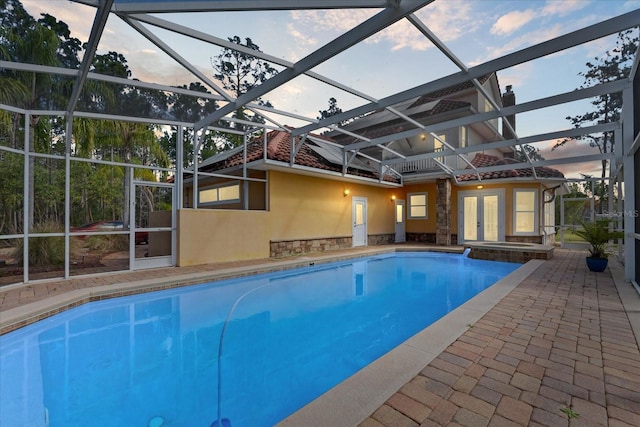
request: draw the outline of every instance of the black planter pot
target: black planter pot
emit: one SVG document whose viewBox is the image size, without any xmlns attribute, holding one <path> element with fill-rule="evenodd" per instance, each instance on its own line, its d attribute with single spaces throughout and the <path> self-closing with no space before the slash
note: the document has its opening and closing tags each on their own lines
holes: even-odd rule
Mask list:
<svg viewBox="0 0 640 427">
<path fill-rule="evenodd" d="M 594 272 L 603 272 L 606 268 L 608 264 L 608 259 L 606 258 L 600 258 L 586 257 L 586 262 L 589 269 L 590 270 Z"/>
</svg>

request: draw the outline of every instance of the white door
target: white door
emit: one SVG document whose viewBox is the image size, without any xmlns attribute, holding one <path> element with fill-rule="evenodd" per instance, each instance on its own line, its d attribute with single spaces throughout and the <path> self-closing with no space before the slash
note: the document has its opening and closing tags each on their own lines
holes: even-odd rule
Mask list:
<svg viewBox="0 0 640 427">
<path fill-rule="evenodd" d="M 471 241 L 499 241 L 504 240 L 504 208 L 503 204 L 504 197 L 502 191 L 493 191 L 489 192 L 460 192 L 458 203 L 459 207 L 458 230 L 458 239 L 459 243 Z"/>
<path fill-rule="evenodd" d="M 367 199 L 362 197 L 352 197 L 352 219 L 353 227 L 352 236 L 353 247 L 363 246 L 367 246 Z"/>
<path fill-rule="evenodd" d="M 395 243 L 402 243 L 406 242 L 405 220 L 406 216 L 405 209 L 405 200 L 395 200 Z"/>
</svg>

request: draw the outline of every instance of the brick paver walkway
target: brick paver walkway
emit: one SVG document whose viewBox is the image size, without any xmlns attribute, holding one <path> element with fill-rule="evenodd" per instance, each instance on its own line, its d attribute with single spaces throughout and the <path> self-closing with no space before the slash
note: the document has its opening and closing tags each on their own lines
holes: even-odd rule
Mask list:
<svg viewBox="0 0 640 427">
<path fill-rule="evenodd" d="M 554 259 L 546 262 L 461 336 L 382 406 L 361 423 L 360 427 L 389 427 L 445 425 L 484 426 L 586 426 L 597 425 L 620 426 L 640 426 L 640 350 L 610 273 L 591 273 L 585 268 L 584 252 L 556 250 Z M 203 272 L 246 263 L 153 270 L 34 284 L 8 290 L 0 290 L 0 311 L 78 288 L 178 274 Z"/>
<path fill-rule="evenodd" d="M 434 426 L 438 425 L 489 426 L 596 426 L 640 426 L 640 351 L 610 273 L 591 273 L 584 267 L 584 252 L 556 251 L 556 256 L 537 270 L 468 330 L 359 426 L 366 427 Z"/>
</svg>

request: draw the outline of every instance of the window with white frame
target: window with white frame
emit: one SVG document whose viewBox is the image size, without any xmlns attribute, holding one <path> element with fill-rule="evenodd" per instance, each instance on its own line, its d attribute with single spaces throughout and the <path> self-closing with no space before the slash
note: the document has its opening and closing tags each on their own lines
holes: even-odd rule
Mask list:
<svg viewBox="0 0 640 427">
<path fill-rule="evenodd" d="M 408 202 L 409 206 L 408 211 L 408 219 L 428 219 L 428 193 L 424 192 L 425 193 L 408 193 Z"/>
<path fill-rule="evenodd" d="M 537 201 L 537 190 L 533 189 L 516 189 L 514 192 L 514 219 L 513 223 L 514 230 L 514 234 L 535 234 L 538 226 Z"/>
<path fill-rule="evenodd" d="M 238 183 L 230 184 L 207 188 L 199 190 L 199 203 L 204 205 L 209 204 L 237 202 L 240 198 L 240 187 Z"/>
</svg>

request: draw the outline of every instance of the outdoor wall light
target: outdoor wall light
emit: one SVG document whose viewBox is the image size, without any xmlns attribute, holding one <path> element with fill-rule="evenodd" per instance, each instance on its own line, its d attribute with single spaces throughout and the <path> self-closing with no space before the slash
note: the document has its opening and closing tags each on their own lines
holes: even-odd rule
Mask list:
<svg viewBox="0 0 640 427">
<path fill-rule="evenodd" d="M 391 201 L 395 201 L 396 200 L 396 196 L 394 195 L 391 196 Z"/>
<path fill-rule="evenodd" d="M 346 197 L 350 194 L 350 190 L 348 189 L 344 189 L 343 196 Z"/>
<path fill-rule="evenodd" d="M 426 140 L 426 134 L 422 133 L 420 134 L 420 138 L 422 141 Z"/>
<path fill-rule="evenodd" d="M 483 185 L 479 185 L 475 188 L 480 189 L 484 188 L 483 187 Z"/>
</svg>

